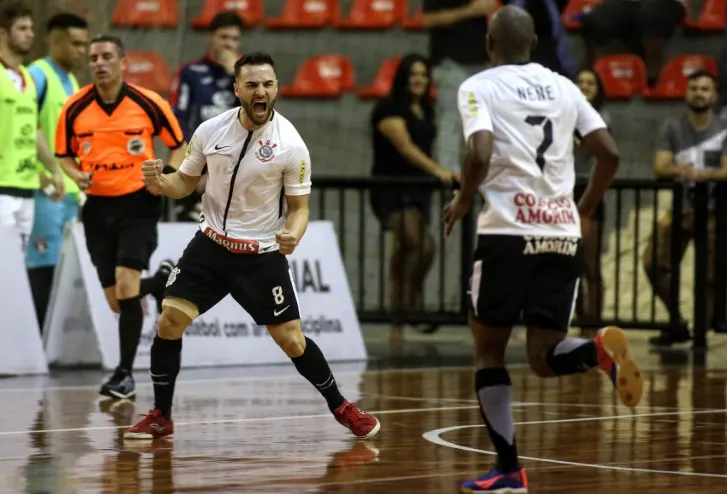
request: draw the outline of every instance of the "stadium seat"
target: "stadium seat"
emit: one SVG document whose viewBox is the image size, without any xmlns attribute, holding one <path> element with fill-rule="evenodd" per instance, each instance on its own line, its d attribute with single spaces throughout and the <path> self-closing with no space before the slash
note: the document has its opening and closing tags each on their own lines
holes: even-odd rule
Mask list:
<svg viewBox="0 0 727 494">
<path fill-rule="evenodd" d="M 644 92 L 644 98 L 651 100 L 667 100 L 682 99 L 685 97 L 687 86 L 687 77 L 692 73 L 698 70 L 706 70 L 718 78 L 718 68 L 715 60 L 708 56 L 702 55 L 682 55 L 671 58 L 661 70 L 656 86 L 652 89 L 647 88 Z"/>
<path fill-rule="evenodd" d="M 562 15 L 563 26 L 568 30 L 577 30 L 581 28 L 581 17 L 589 12 L 595 6 L 601 3 L 604 0 L 570 0 Z"/>
<path fill-rule="evenodd" d="M 358 94 L 361 99 L 383 98 L 389 95 L 393 81 L 394 76 L 399 64 L 401 57 L 395 57 L 386 60 L 381 64 L 380 68 L 371 85 L 360 90 Z"/>
<path fill-rule="evenodd" d="M 725 28 L 725 18 L 727 15 L 727 0 L 706 0 L 703 8 L 700 14 L 694 19 L 688 14 L 684 23 L 684 27 L 691 30 L 712 32 L 715 31 L 723 31 Z"/>
<path fill-rule="evenodd" d="M 403 14 L 405 11 L 406 0 L 355 0 L 347 18 L 336 18 L 335 25 L 340 29 L 388 29 L 404 21 Z"/>
<path fill-rule="evenodd" d="M 135 28 L 139 27 L 150 28 L 176 28 L 179 18 L 177 0 L 118 0 L 115 9 L 112 19 L 112 25 L 116 27 Z"/>
<path fill-rule="evenodd" d="M 172 79 L 169 68 L 165 60 L 157 53 L 145 51 L 132 51 L 127 53 L 127 66 L 124 76 L 127 81 L 157 92 L 163 95 L 168 94 L 171 88 L 172 83 Z"/>
<path fill-rule="evenodd" d="M 336 16 L 338 5 L 336 0 L 287 0 L 280 17 L 266 20 L 265 24 L 268 28 L 275 29 L 317 29 L 322 28 L 329 24 Z"/>
<path fill-rule="evenodd" d="M 347 92 L 355 90 L 353 65 L 349 58 L 341 55 L 322 55 L 308 58 L 299 68 L 292 85 L 280 88 L 280 93 L 285 97 L 310 98 L 336 98 Z"/>
<path fill-rule="evenodd" d="M 640 57 L 629 54 L 604 56 L 595 62 L 594 69 L 601 79 L 604 86 L 604 96 L 609 99 L 629 99 L 634 96 L 643 94 L 647 86 L 647 79 L 646 70 L 644 62 Z"/>
<path fill-rule="evenodd" d="M 192 20 L 191 26 L 195 29 L 206 29 L 216 14 L 223 10 L 236 11 L 243 20 L 246 26 L 253 26 L 259 24 L 263 19 L 263 4 L 262 0 L 205 0 L 200 14 Z"/>
</svg>

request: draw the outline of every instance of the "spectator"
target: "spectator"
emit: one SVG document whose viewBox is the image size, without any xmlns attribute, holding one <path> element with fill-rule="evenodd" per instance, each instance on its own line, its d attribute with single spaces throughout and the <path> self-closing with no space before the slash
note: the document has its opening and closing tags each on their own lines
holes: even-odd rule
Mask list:
<svg viewBox="0 0 727 494">
<path fill-rule="evenodd" d="M 661 69 L 664 47 L 676 28 L 685 17 L 687 0 L 606 0 L 583 17 L 583 32 L 587 42 L 590 64 L 603 55 L 605 45 L 613 39 L 623 40 L 633 52 L 645 59 L 649 86 L 654 87 Z"/>
<path fill-rule="evenodd" d="M 377 104 L 372 113 L 371 122 L 373 129 L 373 175 L 392 177 L 438 177 L 445 185 L 451 185 L 456 176 L 431 158 L 433 144 L 436 134 L 435 117 L 431 95 L 431 67 L 429 61 L 423 56 L 412 54 L 403 58 L 396 72 L 389 97 Z M 407 186 L 406 188 L 372 190 L 371 197 L 372 207 L 383 228 L 392 231 L 394 236 L 394 249 L 389 260 L 389 285 L 390 305 L 393 310 L 411 310 L 422 308 L 424 281 L 431 266 L 435 253 L 435 240 L 427 229 L 431 211 L 431 189 Z M 392 338 L 401 337 L 402 328 L 397 321 L 392 329 Z"/>
<path fill-rule="evenodd" d="M 240 104 L 234 93 L 234 65 L 237 60 L 244 24 L 242 19 L 234 11 L 224 11 L 215 15 L 210 24 L 209 50 L 202 58 L 187 63 L 181 66 L 174 81 L 170 101 L 184 133 L 185 138 L 188 143 L 195 129 L 203 122 Z M 206 180 L 202 179 L 196 192 L 185 198 L 177 201 L 177 216 L 180 221 L 198 221 L 201 210 L 200 198 Z"/>
<path fill-rule="evenodd" d="M 438 136 L 436 150 L 436 161 L 440 163 L 449 163 L 453 170 L 460 169 L 463 144 L 461 122 L 456 98 L 460 84 L 472 75 L 484 69 L 488 60 L 485 45 L 487 26 L 487 16 L 498 7 L 496 0 L 424 0 L 423 8 L 424 16 L 423 20 L 425 27 L 430 30 L 429 43 L 429 57 L 434 67 L 433 78 L 438 90 L 437 107 L 437 124 Z"/>
<path fill-rule="evenodd" d="M 601 263 L 601 234 L 604 221 L 604 208 L 602 202 L 592 218 L 590 234 L 583 238 L 581 250 L 583 265 L 583 275 L 579 289 L 576 308 L 579 314 L 586 322 L 582 329 L 597 328 L 602 315 L 604 292 Z M 604 98 L 604 91 L 601 79 L 592 69 L 585 69 L 580 71 L 576 79 L 577 85 L 586 98 L 596 110 L 600 113 L 606 124 L 610 126 L 610 114 L 603 108 Z M 574 200 L 579 201 L 584 192 L 593 167 L 595 163 L 595 157 L 589 153 L 580 145 L 580 141 L 576 138 L 577 144 L 574 149 L 576 175 L 578 180 L 574 192 Z"/>
<path fill-rule="evenodd" d="M 681 228 L 682 243 L 680 247 L 679 258 L 683 256 L 690 239 L 694 234 L 694 221 L 692 192 L 695 182 L 710 181 L 727 181 L 727 124 L 716 115 L 714 109 L 718 99 L 717 82 L 711 74 L 705 71 L 699 71 L 689 75 L 686 97 L 687 111 L 680 117 L 667 121 L 659 132 L 656 143 L 654 159 L 654 171 L 658 178 L 675 180 L 683 183 L 686 190 Z M 644 254 L 644 266 L 655 293 L 678 320 L 682 320 L 678 307 L 669 307 L 670 272 L 680 267 L 671 265 L 671 237 L 672 221 L 671 214 L 667 214 L 660 221 Z M 710 213 L 708 223 L 708 278 L 707 295 L 708 317 L 712 324 L 714 275 L 715 269 L 714 243 L 715 229 L 714 204 L 712 199 L 709 205 Z M 654 345 L 665 346 L 686 342 L 692 338 L 685 323 L 671 332 L 667 331 L 649 341 Z"/>
</svg>

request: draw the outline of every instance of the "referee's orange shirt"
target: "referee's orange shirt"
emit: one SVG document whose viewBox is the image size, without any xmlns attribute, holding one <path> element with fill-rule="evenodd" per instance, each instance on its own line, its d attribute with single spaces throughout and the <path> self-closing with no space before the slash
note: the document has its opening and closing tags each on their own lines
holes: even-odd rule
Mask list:
<svg viewBox="0 0 727 494">
<path fill-rule="evenodd" d="M 145 160 L 155 159 L 153 138 L 158 135 L 165 145 L 171 149 L 179 148 L 185 142 L 182 130 L 169 104 L 157 93 L 130 83 L 123 84 L 116 102 L 107 104 L 102 101 L 94 85 L 85 86 L 67 100 L 59 118 L 56 134 L 56 156 L 78 158 L 81 170 L 93 173 L 91 186 L 84 192 L 91 196 L 121 196 L 130 194 L 144 188 L 141 167 Z"/>
</svg>

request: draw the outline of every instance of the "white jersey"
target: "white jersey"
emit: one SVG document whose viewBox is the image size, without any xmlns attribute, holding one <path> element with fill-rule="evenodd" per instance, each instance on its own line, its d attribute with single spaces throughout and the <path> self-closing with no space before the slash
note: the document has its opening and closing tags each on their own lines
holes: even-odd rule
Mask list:
<svg viewBox="0 0 727 494">
<path fill-rule="evenodd" d="M 599 113 L 589 104 L 579 89 L 568 79 L 536 63 L 523 65 L 502 65 L 481 72 L 467 79 L 459 88 L 458 104 L 462 119 L 465 141 L 478 131 L 487 131 L 493 133 L 493 150 L 488 174 L 479 188 L 485 199 L 485 205 L 478 218 L 477 228 L 478 234 L 500 234 L 504 235 L 580 237 L 580 219 L 572 197 L 575 180 L 573 148 L 575 130 L 582 136 L 607 126 Z"/>
<path fill-rule="evenodd" d="M 206 164 L 208 177 L 202 204 L 201 230 L 218 243 L 254 253 L 270 252 L 280 248 L 275 241 L 275 232 L 284 227 L 287 204 L 284 197 L 311 194 L 311 168 L 309 152 L 303 140 L 291 122 L 275 111 L 271 120 L 258 130 L 250 131 L 244 128 L 239 121 L 240 107 L 227 111 L 202 123 L 197 129 L 189 144 L 186 157 L 178 171 L 190 176 L 200 176 Z M 240 248 L 240 241 L 246 245 L 253 244 L 254 248 Z"/>
</svg>

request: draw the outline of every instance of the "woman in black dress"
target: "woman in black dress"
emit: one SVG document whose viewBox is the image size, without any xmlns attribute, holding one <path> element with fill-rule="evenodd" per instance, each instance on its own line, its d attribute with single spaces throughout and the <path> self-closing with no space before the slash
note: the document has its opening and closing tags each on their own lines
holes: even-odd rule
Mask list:
<svg viewBox="0 0 727 494">
<path fill-rule="evenodd" d="M 371 116 L 373 135 L 373 175 L 391 177 L 436 177 L 449 187 L 455 179 L 455 175 L 432 159 L 432 150 L 436 132 L 433 104 L 431 94 L 431 66 L 429 60 L 421 55 L 411 54 L 402 58 L 394 78 L 390 95 L 375 106 Z M 393 232 L 394 248 L 389 259 L 389 299 L 393 311 L 422 310 L 424 281 L 431 267 L 436 250 L 434 238 L 427 228 L 431 214 L 431 189 L 408 185 L 395 188 L 382 188 L 371 190 L 371 206 L 384 229 Z M 401 335 L 402 326 L 395 320 L 391 336 Z"/>
</svg>

